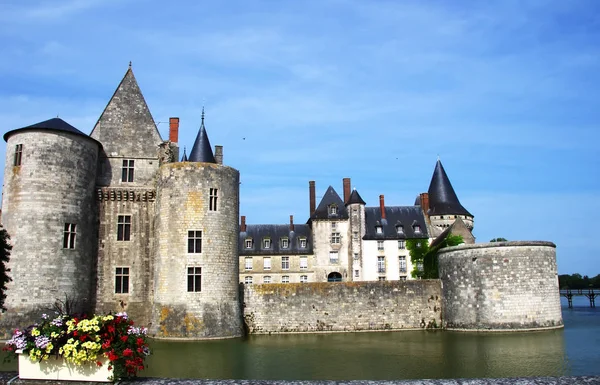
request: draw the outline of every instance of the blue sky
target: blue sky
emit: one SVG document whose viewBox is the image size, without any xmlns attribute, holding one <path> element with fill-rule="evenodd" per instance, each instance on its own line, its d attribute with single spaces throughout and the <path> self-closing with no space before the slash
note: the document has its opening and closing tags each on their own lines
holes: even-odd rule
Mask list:
<svg viewBox="0 0 600 385">
<path fill-rule="evenodd" d="M 191 147 L 199 126 L 202 106 L 206 106 L 206 124 L 211 143 L 224 145 L 225 163 L 241 171 L 241 211 L 249 223 L 287 223 L 291 213 L 298 224 L 308 219 L 308 180 L 316 180 L 318 200 L 330 184 L 341 194 L 343 177 L 349 177 L 369 206 L 378 205 L 378 195 L 384 194 L 387 205 L 412 205 L 417 194 L 427 190 L 438 154 L 462 203 L 475 217 L 475 235 L 479 242 L 502 236 L 511 240 L 548 240 L 557 243 L 559 273 L 600 274 L 600 245 L 597 240 L 596 220 L 600 217 L 600 154 L 597 147 L 600 131 L 600 2 L 593 0 L 549 1 L 366 1 L 352 0 L 266 1 L 18 0 L 0 0 L 0 119 L 2 132 L 58 116 L 89 134 L 126 70 L 129 60 L 163 138 L 168 138 L 168 117 L 181 117 L 180 146 Z"/>
</svg>

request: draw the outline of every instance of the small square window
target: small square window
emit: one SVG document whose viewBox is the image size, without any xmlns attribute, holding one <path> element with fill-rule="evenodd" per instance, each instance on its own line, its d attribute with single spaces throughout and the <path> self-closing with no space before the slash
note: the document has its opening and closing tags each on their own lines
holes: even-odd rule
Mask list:
<svg viewBox="0 0 600 385">
<path fill-rule="evenodd" d="M 253 244 L 253 240 L 251 239 L 246 239 L 245 242 L 245 248 L 247 249 L 251 249 Z"/>
<path fill-rule="evenodd" d="M 359 236 L 358 238 L 358 232 L 353 232 L 353 238 L 354 240 L 358 240 Z"/>
<path fill-rule="evenodd" d="M 283 257 L 282 258 L 282 270 L 289 270 L 290 266 L 289 257 L 285 256 Z"/>
<path fill-rule="evenodd" d="M 187 267 L 187 292 L 201 292 L 201 267 Z"/>
<path fill-rule="evenodd" d="M 270 249 L 271 247 L 271 240 L 270 238 L 267 238 L 263 239 L 263 248 L 266 249 Z"/>
<path fill-rule="evenodd" d="M 284 283 L 289 283 L 289 276 L 285 275 L 283 276 L 282 277 L 281 282 Z"/>
<path fill-rule="evenodd" d="M 402 250 L 406 248 L 405 244 L 405 240 L 398 240 L 398 249 L 401 249 Z"/>
<path fill-rule="evenodd" d="M 377 249 L 381 251 L 382 250 L 384 250 L 384 241 L 380 240 L 378 240 L 377 243 Z"/>
<path fill-rule="evenodd" d="M 359 258 L 359 254 L 358 253 L 354 253 L 353 255 L 353 259 L 356 260 L 360 259 Z"/>
<path fill-rule="evenodd" d="M 125 294 L 129 293 L 129 267 L 117 267 L 115 273 L 115 293 L 120 294 Z"/>
<path fill-rule="evenodd" d="M 263 260 L 263 269 L 266 270 L 271 270 L 271 258 L 269 257 L 265 257 Z"/>
<path fill-rule="evenodd" d="M 376 226 L 376 232 L 377 234 L 381 234 L 383 233 L 382 228 L 382 226 Z"/>
<path fill-rule="evenodd" d="M 287 238 L 281 238 L 280 242 L 281 244 L 281 248 L 283 249 L 287 249 L 289 246 L 289 239 Z"/>
<path fill-rule="evenodd" d="M 419 225 L 415 225 L 414 227 L 413 225 L 414 232 L 418 234 L 419 233 L 421 233 L 421 229 Z"/>
<path fill-rule="evenodd" d="M 401 225 L 397 225 L 396 228 L 397 234 L 404 234 L 403 226 Z"/>
<path fill-rule="evenodd" d="M 337 215 L 338 213 L 338 209 L 337 205 L 333 204 L 329 206 L 329 215 Z"/>
<path fill-rule="evenodd" d="M 337 231 L 338 225 L 338 223 L 336 222 L 331 222 L 331 230 L 333 231 Z"/>
<path fill-rule="evenodd" d="M 359 277 L 359 270 L 354 270 L 354 277 Z"/>
<path fill-rule="evenodd" d="M 333 232 L 331 235 L 331 243 L 334 244 L 340 244 L 341 242 L 341 236 L 339 232 Z"/>
<path fill-rule="evenodd" d="M 380 276 L 379 278 L 378 276 L 378 281 L 385 281 L 386 280 L 385 276 Z"/>
<path fill-rule="evenodd" d="M 306 238 L 300 238 L 299 242 L 300 244 L 299 248 L 306 248 L 307 246 L 307 242 Z"/>
</svg>

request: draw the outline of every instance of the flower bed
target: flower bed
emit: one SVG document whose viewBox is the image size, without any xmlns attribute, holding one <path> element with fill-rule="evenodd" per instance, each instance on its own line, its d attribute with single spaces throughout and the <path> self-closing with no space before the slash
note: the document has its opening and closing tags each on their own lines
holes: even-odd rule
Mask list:
<svg viewBox="0 0 600 385">
<path fill-rule="evenodd" d="M 95 365 L 99 367 L 103 366 L 103 357 L 108 359 L 108 370 L 113 372 L 109 380 L 116 380 L 135 377 L 139 371 L 144 369 L 144 359 L 150 352 L 146 337 L 147 329 L 135 326 L 125 313 L 120 313 L 113 315 L 96 315 L 89 318 L 85 316 L 79 317 L 64 315 L 60 315 L 51 320 L 47 315 L 43 315 L 41 322 L 21 330 L 17 329 L 3 349 L 16 356 L 19 353 L 27 355 L 32 362 L 47 362 L 51 357 L 62 358 L 68 363 L 77 366 L 86 366 Z"/>
</svg>

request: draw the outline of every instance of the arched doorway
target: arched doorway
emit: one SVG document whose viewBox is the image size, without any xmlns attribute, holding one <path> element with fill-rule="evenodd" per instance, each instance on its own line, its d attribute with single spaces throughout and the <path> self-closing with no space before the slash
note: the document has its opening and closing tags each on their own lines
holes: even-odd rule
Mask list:
<svg viewBox="0 0 600 385">
<path fill-rule="evenodd" d="M 342 275 L 338 272 L 333 272 L 328 275 L 327 280 L 329 282 L 341 282 L 342 280 Z"/>
</svg>

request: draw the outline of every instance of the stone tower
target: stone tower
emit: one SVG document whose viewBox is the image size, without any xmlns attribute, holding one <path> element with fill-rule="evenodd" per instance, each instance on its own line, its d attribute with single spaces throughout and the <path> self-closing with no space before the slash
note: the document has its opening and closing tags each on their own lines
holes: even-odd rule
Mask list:
<svg viewBox="0 0 600 385">
<path fill-rule="evenodd" d="M 239 171 L 223 165 L 221 147 L 217 146 L 218 156 L 213 155 L 204 123 L 204 111 L 200 129 L 187 161 L 161 165 L 158 177 L 156 212 L 156 233 L 154 277 L 154 299 L 151 332 L 159 338 L 213 338 L 234 337 L 242 335 L 242 319 L 239 301 L 238 268 Z"/>
<path fill-rule="evenodd" d="M 101 147 L 99 143 L 58 117 L 40 123 L 7 132 L 4 137 L 7 143 L 2 209 L 2 222 L 12 239 L 13 248 L 8 266 L 12 280 L 8 285 L 6 302 L 7 312 L 1 315 L 1 331 L 3 335 L 17 324 L 27 325 L 38 319 L 41 313 L 48 312 L 56 300 L 76 302 L 78 310 L 89 311 L 93 301 L 93 280 L 97 250 L 97 213 L 95 201 L 95 185 L 98 154 Z"/>
<path fill-rule="evenodd" d="M 352 269 L 354 272 L 358 271 L 358 276 L 353 272 L 353 280 L 362 280 L 362 275 L 363 259 L 362 240 L 365 234 L 365 225 L 366 221 L 365 216 L 365 206 L 366 204 L 355 188 L 349 196 L 345 204 L 346 204 L 349 217 L 349 224 L 350 230 L 349 234 L 350 244 L 350 255 L 352 262 Z"/>
<path fill-rule="evenodd" d="M 431 224 L 444 229 L 450 226 L 457 218 L 461 218 L 469 229 L 473 230 L 474 218 L 461 204 L 456 194 L 440 160 L 438 158 L 428 191 L 428 207 L 423 207 L 425 214 L 429 216 Z M 423 193 L 420 200 L 423 201 Z"/>
</svg>

